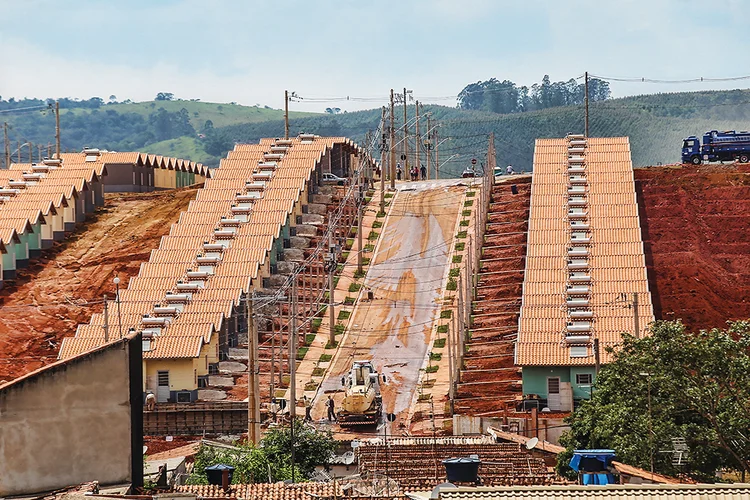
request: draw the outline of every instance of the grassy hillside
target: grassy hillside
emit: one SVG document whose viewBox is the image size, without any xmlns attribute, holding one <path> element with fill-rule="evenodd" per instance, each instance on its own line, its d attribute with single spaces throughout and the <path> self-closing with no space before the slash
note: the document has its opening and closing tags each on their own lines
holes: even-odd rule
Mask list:
<svg viewBox="0 0 750 500">
<path fill-rule="evenodd" d="M 171 139 L 147 145 L 141 148 L 141 152 L 165 156 L 187 159 L 209 165 L 217 165 L 220 159 L 210 155 L 204 151 L 201 142 L 195 138 L 183 136 L 175 139 Z"/>
<path fill-rule="evenodd" d="M 208 155 L 204 149 L 210 143 L 192 135 L 181 136 L 177 125 L 160 129 L 151 115 L 161 107 L 175 116 L 184 107 L 197 136 L 206 120 L 211 120 L 222 142 L 216 150 L 231 147 L 232 142 L 254 142 L 263 137 L 278 137 L 283 131 L 282 111 L 263 108 L 193 101 L 158 101 L 141 103 L 103 105 L 96 109 L 72 107 L 63 111 L 61 117 L 63 149 L 77 150 L 85 145 L 118 150 L 136 150 L 183 157 L 210 165 L 218 165 L 218 155 Z M 699 135 L 708 130 L 750 130 L 750 90 L 643 95 L 594 103 L 590 109 L 590 131 L 592 136 L 630 136 L 633 163 L 637 166 L 679 162 L 681 140 L 688 135 Z M 429 112 L 440 125 L 440 157 L 444 161 L 449 159 L 442 169 L 445 176 L 460 174 L 471 158 L 484 159 L 488 133 L 495 133 L 498 164 L 512 164 L 517 170 L 528 171 L 532 166 L 534 142 L 537 138 L 562 137 L 567 133 L 583 132 L 583 107 L 579 106 L 553 108 L 526 113 L 506 114 L 464 110 L 442 106 L 424 106 L 423 115 Z M 367 131 L 376 131 L 380 118 L 380 109 L 334 115 L 291 112 L 290 133 L 305 132 L 331 136 L 347 136 L 362 144 Z M 48 113 L 35 112 L 4 115 L 11 127 L 11 143 L 30 141 L 44 144 L 54 141 L 54 118 Z M 409 120 L 414 116 L 414 106 L 408 110 Z M 422 132 L 426 131 L 426 120 L 422 120 Z M 396 125 L 400 131 L 402 121 L 397 119 Z M 403 115 L 398 109 L 397 118 Z"/>
<path fill-rule="evenodd" d="M 616 99 L 594 104 L 590 108 L 590 135 L 600 137 L 629 136 L 634 166 L 642 166 L 680 162 L 681 139 L 690 135 L 699 135 L 708 130 L 750 130 L 750 90 L 659 94 Z M 583 106 L 553 108 L 533 112 L 504 115 L 437 106 L 425 106 L 424 112 L 431 112 L 440 123 L 440 138 L 450 138 L 440 146 L 440 156 L 444 159 L 454 155 L 459 155 L 445 167 L 448 172 L 458 174 L 474 156 L 479 159 L 485 157 L 487 133 L 495 132 L 497 159 L 500 165 L 512 164 L 518 170 L 531 171 L 535 138 L 561 137 L 566 134 L 584 132 Z M 379 109 L 333 116 L 325 115 L 290 120 L 291 133 L 302 131 L 328 135 L 345 135 L 361 142 L 368 130 L 375 130 L 380 118 Z M 259 138 L 277 135 L 282 126 L 280 122 L 272 121 L 229 126 L 221 129 L 236 141 L 255 141 Z M 414 111 L 413 106 L 408 114 L 411 119 Z"/>
<path fill-rule="evenodd" d="M 220 127 L 244 123 L 283 119 L 283 110 L 272 109 L 267 107 L 249 106 L 228 103 L 214 103 L 186 100 L 175 100 L 171 101 L 149 101 L 134 103 L 107 104 L 98 109 L 106 111 L 111 110 L 121 114 L 134 113 L 146 118 L 161 107 L 170 112 L 179 112 L 183 107 L 188 111 L 191 123 L 196 130 L 200 130 L 206 120 L 211 120 L 215 127 Z M 79 108 L 74 108 L 66 111 L 76 114 L 90 113 L 91 109 Z M 290 117 L 314 116 L 314 113 L 290 112 Z"/>
</svg>

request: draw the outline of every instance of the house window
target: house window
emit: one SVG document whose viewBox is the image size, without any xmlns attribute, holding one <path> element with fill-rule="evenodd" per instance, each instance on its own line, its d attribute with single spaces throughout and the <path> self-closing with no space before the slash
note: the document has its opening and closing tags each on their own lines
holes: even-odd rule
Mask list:
<svg viewBox="0 0 750 500">
<path fill-rule="evenodd" d="M 576 384 L 579 385 L 591 385 L 593 381 L 593 375 L 590 373 L 580 373 L 576 374 Z"/>
<path fill-rule="evenodd" d="M 208 376 L 199 376 L 197 379 L 197 386 L 199 389 L 208 387 Z"/>
<path fill-rule="evenodd" d="M 578 357 L 587 357 L 588 355 L 588 347 L 586 346 L 571 346 L 570 349 L 570 356 L 571 358 Z"/>
</svg>

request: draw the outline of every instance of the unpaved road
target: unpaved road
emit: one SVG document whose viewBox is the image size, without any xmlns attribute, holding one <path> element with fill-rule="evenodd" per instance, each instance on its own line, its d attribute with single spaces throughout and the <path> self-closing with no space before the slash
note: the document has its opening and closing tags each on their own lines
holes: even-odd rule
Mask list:
<svg viewBox="0 0 750 500">
<path fill-rule="evenodd" d="M 406 418 L 419 378 L 419 370 L 424 364 L 433 323 L 440 313 L 439 301 L 445 282 L 451 247 L 454 243 L 458 215 L 461 210 L 462 193 L 465 189 L 458 180 L 403 183 L 395 196 L 370 268 L 365 279 L 365 286 L 371 288 L 375 296 L 373 301 L 360 301 L 349 324 L 349 328 L 326 376 L 313 415 L 318 418 L 325 417 L 324 394 L 341 389 L 341 376 L 348 372 L 353 360 L 371 360 L 380 373 L 385 374 L 389 381 L 382 387 L 385 411 L 396 413 L 399 422 Z M 344 393 L 339 391 L 335 396 L 338 407 Z"/>
<path fill-rule="evenodd" d="M 105 292 L 112 298 L 115 293 L 113 279 L 116 273 L 122 279 L 120 287 L 126 287 L 130 278 L 138 274 L 141 262 L 148 261 L 151 250 L 158 247 L 161 236 L 168 233 L 171 226 L 195 196 L 196 189 L 179 190 L 138 194 L 107 194 L 104 207 L 65 241 L 44 252 L 40 258 L 32 261 L 28 269 L 20 270 L 14 283 L 7 282 L 0 294 L 0 381 L 11 380 L 55 361 L 62 338 L 74 335 L 79 323 L 88 323 L 92 314 L 102 310 L 101 300 Z"/>
</svg>

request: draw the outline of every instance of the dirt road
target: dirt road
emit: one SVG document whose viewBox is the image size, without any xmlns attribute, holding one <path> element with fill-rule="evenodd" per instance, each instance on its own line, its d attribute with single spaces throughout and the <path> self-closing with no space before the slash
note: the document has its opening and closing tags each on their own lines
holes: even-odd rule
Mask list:
<svg viewBox="0 0 750 500">
<path fill-rule="evenodd" d="M 406 418 L 419 378 L 419 371 L 425 361 L 433 324 L 440 311 L 439 299 L 444 285 L 449 264 L 448 256 L 455 237 L 456 227 L 464 186 L 456 186 L 454 181 L 403 183 L 395 196 L 370 268 L 365 280 L 365 287 L 371 288 L 376 298 L 372 301 L 360 301 L 353 315 L 349 330 L 346 334 L 323 383 L 313 415 L 319 418 L 325 416 L 324 393 L 341 389 L 341 376 L 348 372 L 353 360 L 369 359 L 388 380 L 383 389 L 384 410 L 398 414 L 398 422 Z M 344 393 L 338 392 L 335 397 L 338 406 Z"/>
<path fill-rule="evenodd" d="M 116 273 L 122 280 L 120 286 L 126 288 L 130 277 L 137 275 L 142 262 L 147 261 L 151 250 L 158 247 L 161 236 L 168 233 L 171 226 L 195 196 L 196 189 L 183 190 L 145 194 L 108 194 L 105 205 L 82 227 L 65 241 L 46 251 L 26 269 L 20 270 L 14 283 L 6 282 L 6 286 L 0 293 L 0 381 L 13 379 L 55 361 L 62 338 L 74 335 L 78 323 L 88 323 L 92 314 L 102 311 L 101 299 L 104 293 L 114 296 L 113 278 Z"/>
</svg>

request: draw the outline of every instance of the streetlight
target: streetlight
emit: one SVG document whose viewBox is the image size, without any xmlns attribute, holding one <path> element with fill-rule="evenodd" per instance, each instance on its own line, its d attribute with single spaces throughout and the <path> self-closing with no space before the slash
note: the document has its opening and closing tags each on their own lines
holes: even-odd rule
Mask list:
<svg viewBox="0 0 750 500">
<path fill-rule="evenodd" d="M 116 286 L 116 300 L 118 319 L 118 327 L 120 338 L 121 339 L 123 338 L 122 329 L 121 313 L 120 304 L 119 286 L 120 282 L 120 278 L 116 275 L 113 281 Z"/>
<path fill-rule="evenodd" d="M 639 375 L 647 378 L 648 390 L 648 402 L 649 424 L 649 437 L 650 459 L 650 469 L 652 476 L 654 472 L 654 460 L 653 437 L 653 429 L 651 405 L 651 378 L 652 374 L 648 372 L 640 372 Z"/>
</svg>

